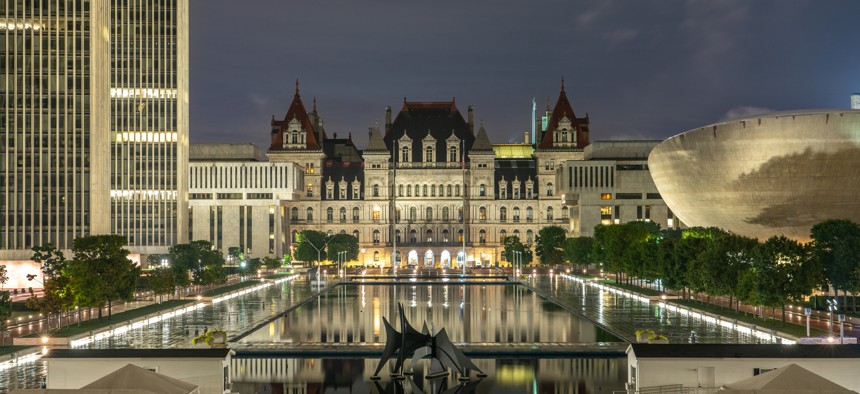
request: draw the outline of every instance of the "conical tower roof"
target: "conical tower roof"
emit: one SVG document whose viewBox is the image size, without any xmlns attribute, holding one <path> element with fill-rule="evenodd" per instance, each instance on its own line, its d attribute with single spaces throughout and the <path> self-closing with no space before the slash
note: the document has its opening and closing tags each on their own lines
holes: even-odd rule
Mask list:
<svg viewBox="0 0 860 394">
<path fill-rule="evenodd" d="M 378 127 L 372 127 L 369 131 L 369 138 L 367 147 L 364 152 L 387 152 L 387 149 L 381 133 Z"/>
<path fill-rule="evenodd" d="M 487 151 L 491 152 L 493 151 L 492 146 L 482 123 L 479 128 L 475 141 L 471 149 L 472 152 L 483 152 Z"/>
</svg>

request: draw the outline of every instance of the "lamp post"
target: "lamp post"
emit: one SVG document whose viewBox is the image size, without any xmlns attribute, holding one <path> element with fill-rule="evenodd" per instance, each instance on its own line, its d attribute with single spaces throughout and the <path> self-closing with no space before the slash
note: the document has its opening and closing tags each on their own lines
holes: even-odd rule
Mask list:
<svg viewBox="0 0 860 394">
<path fill-rule="evenodd" d="M 306 241 L 311 246 L 318 252 L 316 279 L 317 286 L 321 285 L 320 284 L 320 280 L 321 258 L 321 250 L 325 248 L 327 245 L 334 237 L 330 237 L 322 246 L 322 248 L 319 248 L 315 245 L 310 240 L 303 236 L 303 241 Z"/>
<path fill-rule="evenodd" d="M 837 309 L 837 305 L 838 301 L 835 299 L 831 300 L 826 300 L 828 306 L 829 314 L 829 333 L 832 338 L 833 332 L 833 312 Z"/>
</svg>

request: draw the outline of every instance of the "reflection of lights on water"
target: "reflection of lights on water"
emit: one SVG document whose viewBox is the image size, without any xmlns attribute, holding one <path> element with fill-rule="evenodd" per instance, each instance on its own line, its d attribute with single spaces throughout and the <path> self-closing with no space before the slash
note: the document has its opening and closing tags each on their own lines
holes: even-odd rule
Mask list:
<svg viewBox="0 0 860 394">
<path fill-rule="evenodd" d="M 379 337 L 380 333 L 381 326 L 380 305 L 380 301 L 378 297 L 373 297 L 372 304 L 373 302 L 373 331 L 375 337 Z"/>
</svg>

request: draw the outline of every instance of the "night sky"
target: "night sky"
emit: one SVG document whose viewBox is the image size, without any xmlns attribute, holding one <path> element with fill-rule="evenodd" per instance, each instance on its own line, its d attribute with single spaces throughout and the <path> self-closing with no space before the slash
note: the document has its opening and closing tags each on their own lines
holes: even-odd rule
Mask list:
<svg viewBox="0 0 860 394">
<path fill-rule="evenodd" d="M 454 97 L 463 114 L 470 104 L 494 143 L 519 142 L 529 126 L 533 96 L 540 111 L 557 99 L 562 75 L 576 115 L 591 117 L 591 139 L 663 139 L 686 130 L 722 120 L 769 111 L 814 108 L 848 108 L 850 94 L 860 90 L 860 0 L 801 0 L 517 1 L 404 1 L 348 0 L 300 1 L 268 0 L 190 0 L 190 118 L 191 142 L 252 142 L 265 149 L 269 144 L 270 117 L 283 118 L 294 94 L 296 78 L 300 80 L 301 95 L 309 111 L 314 97 L 329 136 L 351 134 L 360 149 L 366 145 L 368 127 L 383 122 L 386 105 L 398 111 L 404 101 L 446 101 Z"/>
</svg>

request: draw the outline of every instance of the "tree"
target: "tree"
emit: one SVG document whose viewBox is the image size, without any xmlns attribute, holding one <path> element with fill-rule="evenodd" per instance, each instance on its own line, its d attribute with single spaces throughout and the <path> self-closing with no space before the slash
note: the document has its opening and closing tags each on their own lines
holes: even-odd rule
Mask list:
<svg viewBox="0 0 860 394">
<path fill-rule="evenodd" d="M 113 302 L 121 300 L 128 301 L 132 299 L 137 280 L 141 272 L 140 268 L 128 259 L 129 250 L 125 249 L 126 237 L 114 235 L 94 235 L 75 239 L 73 245 L 74 259 L 69 262 L 64 273 L 69 277 L 69 286 L 75 296 L 76 303 L 81 306 L 99 306 L 99 318 L 101 318 L 101 306 L 107 304 L 109 320 L 111 315 Z"/>
<path fill-rule="evenodd" d="M 281 260 L 277 258 L 269 256 L 267 256 L 262 258 L 262 263 L 266 268 L 268 270 L 272 270 L 280 268 L 282 264 L 281 265 Z"/>
<path fill-rule="evenodd" d="M 174 274 L 176 286 L 186 287 L 190 284 L 205 285 L 217 283 L 224 283 L 226 279 L 226 272 L 224 268 L 224 259 L 220 251 L 214 250 L 210 241 L 198 240 L 185 244 L 179 244 L 172 246 L 169 250 L 172 271 Z"/>
<path fill-rule="evenodd" d="M 153 292 L 153 293 L 159 297 L 159 304 L 162 300 L 162 295 L 173 293 L 176 287 L 176 276 L 170 267 L 158 266 L 149 274 L 149 287 Z"/>
<path fill-rule="evenodd" d="M 51 243 L 47 243 L 41 246 L 37 246 L 30 249 L 34 252 L 30 259 L 39 264 L 44 275 L 44 279 L 50 278 L 56 276 L 61 275 L 62 271 L 66 266 L 67 261 L 65 258 L 64 254 Z"/>
<path fill-rule="evenodd" d="M 519 238 L 515 236 L 507 236 L 503 242 L 504 248 L 503 253 L 507 261 L 514 262 L 516 252 L 519 252 L 522 260 L 522 264 L 530 264 L 533 259 L 532 250 L 528 247 L 520 242 Z"/>
<path fill-rule="evenodd" d="M 548 226 L 541 229 L 538 234 L 536 240 L 536 254 L 539 256 L 541 264 L 550 265 L 560 264 L 564 262 L 564 248 L 566 240 L 566 232 L 563 227 L 555 226 Z"/>
<path fill-rule="evenodd" d="M 322 232 L 313 230 L 303 230 L 298 235 L 299 244 L 295 252 L 295 257 L 299 260 L 308 262 L 311 261 L 316 261 L 318 266 L 321 261 L 322 261 L 327 259 L 326 250 L 326 234 Z"/>
<path fill-rule="evenodd" d="M 337 234 L 332 236 L 328 244 L 328 255 L 335 260 L 340 252 L 345 252 L 345 261 L 353 261 L 358 259 L 359 255 L 359 245 L 356 237 L 346 234 Z"/>
<path fill-rule="evenodd" d="M 569 238 L 565 241 L 564 252 L 565 260 L 578 266 L 587 267 L 593 263 L 594 238 L 586 236 L 580 236 L 582 237 Z"/>
<path fill-rule="evenodd" d="M 252 258 L 248 259 L 244 259 L 240 264 L 240 270 L 246 273 L 254 273 L 259 270 L 262 265 L 262 261 L 258 258 Z"/>
<path fill-rule="evenodd" d="M 229 247 L 228 250 L 227 259 L 232 263 L 237 263 L 245 259 L 244 255 L 239 247 Z"/>
<path fill-rule="evenodd" d="M 781 307 L 783 324 L 785 324 L 785 306 L 787 302 L 802 300 L 811 293 L 819 282 L 820 269 L 816 258 L 810 258 L 811 253 L 805 247 L 794 240 L 781 236 L 774 236 L 756 247 L 753 256 L 753 265 L 756 275 L 756 288 L 759 304 L 770 308 Z"/>
<path fill-rule="evenodd" d="M 7 269 L 5 265 L 0 265 L 0 290 L 4 289 L 8 279 Z"/>
<path fill-rule="evenodd" d="M 69 286 L 70 280 L 67 275 L 57 275 L 45 281 L 43 295 L 40 299 L 31 289 L 30 291 L 31 295 L 26 302 L 26 306 L 31 309 L 39 311 L 50 319 L 51 315 L 57 315 L 57 328 L 61 328 L 60 314 L 69 310 L 74 306 L 75 299 L 71 287 Z M 49 322 L 48 327 L 51 327 Z"/>
<path fill-rule="evenodd" d="M 836 291 L 843 290 L 843 305 L 846 305 L 846 292 L 860 290 L 860 276 L 858 272 L 860 266 L 860 225 L 848 220 L 826 220 L 811 227 L 812 248 L 824 270 L 824 274 L 828 282 Z"/>
<path fill-rule="evenodd" d="M 0 335 L 8 328 L 7 324 L 7 320 L 11 319 L 12 313 L 12 305 L 11 296 L 9 291 L 0 291 Z"/>
</svg>

